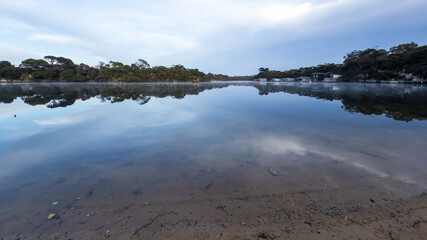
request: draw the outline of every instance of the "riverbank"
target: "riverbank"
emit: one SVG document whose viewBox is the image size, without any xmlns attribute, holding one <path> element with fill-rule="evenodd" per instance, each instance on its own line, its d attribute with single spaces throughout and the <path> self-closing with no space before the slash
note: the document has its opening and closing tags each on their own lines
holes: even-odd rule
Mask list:
<svg viewBox="0 0 427 240">
<path fill-rule="evenodd" d="M 158 169 L 157 164 L 120 166 L 115 169 L 100 169 L 101 174 L 94 177 L 84 170 L 75 178 L 73 169 L 68 169 L 27 186 L 23 186 L 12 195 L 3 193 L 0 227 L 2 239 L 106 239 L 283 239 L 424 239 L 427 233 L 427 195 L 416 186 L 388 178 L 366 175 L 363 170 L 354 170 L 341 163 L 314 164 L 303 170 L 297 166 L 279 167 L 268 167 L 253 161 L 241 161 L 240 166 L 225 166 L 224 162 L 219 169 L 211 167 L 197 169 L 176 165 L 170 168 Z M 30 191 L 29 186 L 36 192 L 27 197 L 21 193 Z M 48 214 L 56 213 L 56 217 L 49 221 Z M 13 196 L 13 203 L 9 202 L 4 196 Z"/>
<path fill-rule="evenodd" d="M 314 190 L 304 192 L 289 192 L 285 194 L 269 194 L 257 196 L 248 196 L 211 201 L 211 199 L 195 199 L 180 201 L 147 202 L 139 205 L 132 204 L 118 208 L 117 204 L 103 211 L 92 208 L 92 212 L 85 208 L 71 207 L 70 212 L 58 214 L 53 220 L 48 220 L 41 214 L 36 227 L 31 229 L 22 225 L 24 231 L 10 235 L 4 235 L 7 231 L 0 235 L 4 239 L 78 239 L 82 238 L 89 239 L 234 239 L 358 239 L 424 239 L 427 234 L 427 197 L 425 193 L 411 198 L 394 200 L 384 192 L 380 192 L 373 198 L 377 200 L 369 199 L 371 206 L 364 207 L 356 203 L 346 203 L 344 207 L 336 207 L 334 202 L 326 203 L 326 196 L 321 196 Z M 337 192 L 322 192 L 329 195 L 336 196 Z M 69 214 L 73 211 L 88 210 L 77 214 Z"/>
</svg>

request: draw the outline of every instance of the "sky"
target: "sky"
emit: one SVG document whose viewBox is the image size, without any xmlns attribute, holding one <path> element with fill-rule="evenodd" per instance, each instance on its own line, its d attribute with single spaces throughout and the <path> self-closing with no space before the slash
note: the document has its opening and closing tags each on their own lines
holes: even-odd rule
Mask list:
<svg viewBox="0 0 427 240">
<path fill-rule="evenodd" d="M 162 65 L 167 66 L 181 64 L 188 68 L 197 68 L 204 72 L 221 73 L 231 75 L 245 75 L 256 74 L 261 66 L 276 70 L 284 70 L 327 63 L 342 63 L 343 56 L 354 50 L 363 50 L 369 48 L 379 48 L 386 49 L 402 43 L 415 42 L 421 45 L 427 45 L 427 0 L 421 0 L 236 0 L 161 0 L 153 1 L 141 0 L 103 1 L 75 0 L 71 1 L 43 0 L 34 1 L 22 0 L 0 0 L 0 60 L 7 60 L 17 65 L 23 60 L 29 58 L 42 58 L 47 55 L 62 56 L 72 59 L 76 63 L 86 63 L 95 67 L 100 61 L 108 62 L 112 60 L 130 64 L 141 58 L 154 66 Z"/>
</svg>

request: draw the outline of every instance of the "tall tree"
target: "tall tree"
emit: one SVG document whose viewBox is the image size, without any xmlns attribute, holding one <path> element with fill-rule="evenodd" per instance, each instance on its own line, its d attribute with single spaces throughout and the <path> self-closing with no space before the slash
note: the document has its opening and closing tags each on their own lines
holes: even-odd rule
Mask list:
<svg viewBox="0 0 427 240">
<path fill-rule="evenodd" d="M 142 59 L 138 59 L 138 60 L 135 64 L 138 68 L 143 69 L 150 68 L 150 66 L 148 62 L 146 60 Z"/>
<path fill-rule="evenodd" d="M 20 67 L 22 68 L 39 69 L 43 69 L 49 66 L 49 63 L 42 59 L 35 59 L 29 58 L 31 59 L 27 59 L 21 62 Z"/>
</svg>

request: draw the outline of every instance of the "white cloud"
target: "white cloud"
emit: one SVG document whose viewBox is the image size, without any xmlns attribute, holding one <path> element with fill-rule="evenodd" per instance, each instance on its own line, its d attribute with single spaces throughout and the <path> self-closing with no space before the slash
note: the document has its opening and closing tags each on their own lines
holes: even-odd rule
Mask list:
<svg viewBox="0 0 427 240">
<path fill-rule="evenodd" d="M 22 30 L 34 30 L 35 28 L 35 27 L 29 24 L 18 20 L 5 18 L 1 18 L 0 21 L 0 26 L 3 27 L 11 29 Z"/>
<path fill-rule="evenodd" d="M 259 18 L 265 20 L 263 21 L 269 25 L 273 25 L 283 23 L 289 24 L 290 23 L 294 23 L 302 18 L 307 16 L 314 9 L 311 3 L 306 2 L 298 5 L 284 4 L 273 5 L 261 8 L 259 14 Z"/>
<path fill-rule="evenodd" d="M 28 44 L 41 50 L 40 42 L 45 43 L 44 49 L 52 49 L 49 54 L 59 55 L 77 52 L 74 57 L 78 59 L 77 53 L 92 59 L 96 56 L 130 63 L 139 58 L 144 58 L 154 65 L 161 64 L 167 65 L 181 63 L 200 67 L 201 62 L 207 65 L 219 64 L 223 66 L 232 64 L 237 59 L 250 64 L 254 62 L 259 65 L 270 59 L 286 60 L 285 54 L 274 50 L 271 57 L 264 60 L 258 56 L 267 48 L 278 45 L 291 47 L 309 38 L 346 36 L 347 34 L 373 28 L 384 28 L 384 25 L 390 26 L 390 32 L 394 34 L 392 21 L 402 22 L 394 16 L 403 16 L 427 7 L 427 2 L 419 0 L 404 1 L 368 0 L 291 0 L 287 1 L 273 0 L 258 1 L 252 0 L 196 0 L 174 1 L 170 0 L 156 1 L 129 1 L 123 2 L 105 1 L 101 4 L 85 1 L 69 2 L 48 0 L 34 1 L 17 0 L 13 1 L 0 1 L 0 14 L 7 15 L 3 23 L 27 31 Z M 365 34 L 355 34 L 362 41 L 371 42 Z M 419 25 L 427 19 L 423 18 L 405 24 Z M 334 49 L 334 44 L 330 43 L 330 49 Z M 383 24 L 384 19 L 392 20 Z"/>
<path fill-rule="evenodd" d="M 85 43 L 81 40 L 77 38 L 73 37 L 65 36 L 61 35 L 45 34 L 36 34 L 29 37 L 29 40 L 34 41 L 46 41 L 46 42 L 55 44 L 60 45 L 75 47 L 80 47 L 85 45 Z"/>
<path fill-rule="evenodd" d="M 65 36 L 53 35 L 35 34 L 28 39 L 34 41 L 41 40 L 46 41 L 51 43 L 60 44 L 68 44 L 72 43 L 76 41 L 81 41 L 75 38 Z"/>
</svg>

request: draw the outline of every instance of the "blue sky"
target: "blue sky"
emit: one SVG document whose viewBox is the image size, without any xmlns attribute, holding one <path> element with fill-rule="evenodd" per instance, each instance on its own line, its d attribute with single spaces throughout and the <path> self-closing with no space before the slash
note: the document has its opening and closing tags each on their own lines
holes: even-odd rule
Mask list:
<svg viewBox="0 0 427 240">
<path fill-rule="evenodd" d="M 174 1 L 170 0 L 142 1 L 65 1 L 43 0 L 34 1 L 18 0 L 0 0 L 0 60 L 10 60 L 14 65 L 27 58 L 41 58 L 46 55 L 65 56 L 77 63 L 83 62 L 94 66 L 100 61 L 119 61 L 129 64 L 140 58 L 147 60 L 152 66 L 182 64 L 189 68 L 198 68 L 204 72 L 221 73 L 232 75 L 251 74 L 257 73 L 259 67 L 282 70 L 326 63 L 341 63 L 344 55 L 351 51 L 375 47 L 388 49 L 394 45 L 413 41 L 421 45 L 427 44 L 427 0 L 421 0 L 281 0 L 196 0 Z"/>
</svg>

